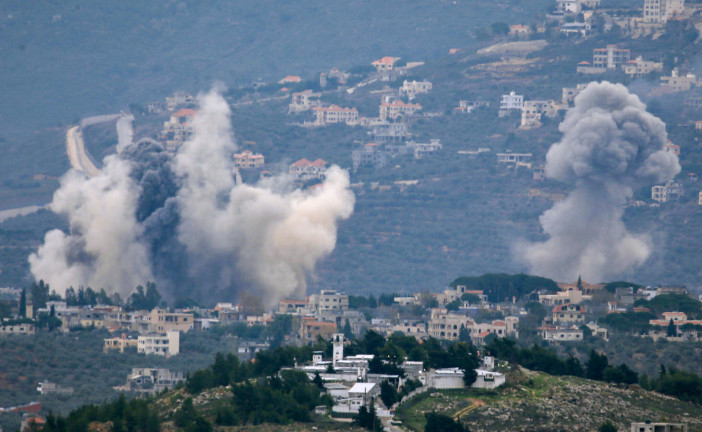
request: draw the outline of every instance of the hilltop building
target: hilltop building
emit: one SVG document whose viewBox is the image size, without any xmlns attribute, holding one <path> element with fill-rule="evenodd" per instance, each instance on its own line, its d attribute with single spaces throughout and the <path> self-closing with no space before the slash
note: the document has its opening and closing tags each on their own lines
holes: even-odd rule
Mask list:
<svg viewBox="0 0 702 432">
<path fill-rule="evenodd" d="M 399 117 L 409 117 L 414 115 L 417 111 L 422 109 L 421 104 L 411 103 L 405 103 L 399 99 L 391 102 L 385 102 L 381 103 L 379 111 L 379 116 L 382 121 L 395 120 Z"/>
<path fill-rule="evenodd" d="M 401 59 L 398 57 L 394 57 L 386 56 L 374 61 L 373 60 L 372 64 L 376 69 L 378 73 L 392 71 L 396 62 Z"/>
<path fill-rule="evenodd" d="M 311 108 L 315 116 L 314 126 L 321 126 L 338 123 L 345 123 L 349 125 L 354 125 L 358 123 L 359 116 L 357 108 L 343 108 L 337 105 L 332 105 L 328 107 L 315 106 Z"/>
<path fill-rule="evenodd" d="M 689 73 L 683 76 L 680 76 L 678 69 L 674 68 L 671 72 L 671 76 L 661 76 L 661 87 L 668 91 L 673 92 L 677 92 L 690 90 L 693 86 L 697 86 L 697 79 L 695 74 Z"/>
<path fill-rule="evenodd" d="M 656 72 L 661 72 L 663 69 L 663 62 L 647 61 L 643 60 L 643 56 L 638 56 L 635 60 L 631 60 L 627 61 L 627 63 L 623 65 L 623 69 L 624 73 L 633 77 L 642 77 L 651 73 Z"/>
<path fill-rule="evenodd" d="M 179 340 L 180 332 L 176 330 L 168 331 L 164 334 L 144 335 L 138 337 L 137 350 L 138 354 L 153 354 L 168 357 L 179 354 Z"/>
<path fill-rule="evenodd" d="M 296 92 L 292 94 L 291 98 L 291 102 L 289 106 L 288 112 L 290 113 L 306 111 L 314 107 L 321 106 L 321 102 L 319 99 L 321 93 L 312 92 L 311 90 L 305 90 L 301 92 Z"/>
<path fill-rule="evenodd" d="M 258 168 L 262 167 L 265 163 L 265 157 L 261 154 L 254 154 L 249 150 L 245 150 L 241 153 L 236 153 L 234 156 L 234 161 L 235 167 L 239 169 Z"/>
<path fill-rule="evenodd" d="M 523 106 L 524 100 L 524 96 L 516 94 L 513 90 L 507 95 L 502 95 L 500 106 L 500 111 L 501 113 L 505 112 L 509 110 L 521 110 Z"/>
<path fill-rule="evenodd" d="M 621 49 L 612 44 L 613 45 L 607 45 L 606 48 L 598 48 L 593 50 L 593 61 L 592 66 L 596 68 L 609 69 L 618 69 L 625 65 L 630 59 L 631 53 L 629 49 Z"/>
<path fill-rule="evenodd" d="M 523 101 L 520 129 L 529 129 L 541 126 L 541 120 L 544 115 L 551 118 L 556 117 L 561 106 L 554 101 L 540 100 Z"/>
<path fill-rule="evenodd" d="M 411 81 L 404 80 L 402 87 L 399 90 L 399 94 L 406 97 L 411 100 L 415 98 L 417 94 L 428 93 L 432 88 L 432 83 L 428 81 L 423 81 L 419 82 L 415 80 Z"/>
<path fill-rule="evenodd" d="M 120 392 L 128 392 L 140 394 L 156 394 L 168 389 L 173 389 L 177 384 L 185 381 L 185 375 L 181 372 L 173 372 L 167 369 L 159 368 L 132 368 L 131 374 L 127 375 L 127 381 L 125 385 L 114 387 L 114 389 Z"/>
<path fill-rule="evenodd" d="M 306 159 L 301 159 L 290 165 L 289 170 L 290 174 L 299 178 L 299 179 L 324 178 L 328 163 L 322 159 L 318 159 L 312 162 Z"/>
<path fill-rule="evenodd" d="M 684 13 L 684 0 L 644 0 L 643 19 L 645 23 L 651 23 L 664 24 L 673 17 L 681 17 Z"/>
<path fill-rule="evenodd" d="M 438 151 L 442 150 L 442 145 L 439 139 L 431 139 L 429 143 L 414 143 L 414 159 L 420 159 L 429 156 Z"/>
<path fill-rule="evenodd" d="M 428 324 L 428 332 L 429 336 L 439 339 L 452 340 L 459 340 L 461 328 L 464 327 L 475 344 L 480 344 L 485 337 L 490 334 L 494 334 L 498 337 L 503 337 L 510 336 L 516 338 L 518 337 L 518 330 L 519 318 L 510 316 L 502 320 L 495 320 L 490 323 L 476 323 L 472 318 L 462 314 L 450 313 L 444 308 L 433 308 L 431 311 L 431 318 Z"/>
<path fill-rule="evenodd" d="M 375 143 L 367 143 L 361 149 L 357 149 L 352 152 L 352 156 L 353 170 L 356 171 L 362 166 L 369 166 L 375 168 L 381 168 L 385 166 L 387 160 L 386 153 L 380 149 L 379 145 Z"/>
<path fill-rule="evenodd" d="M 668 180 L 664 185 L 657 185 L 652 187 L 651 192 L 651 196 L 652 200 L 660 203 L 664 203 L 682 197 L 684 193 L 684 189 L 683 185 L 672 180 Z"/>
</svg>

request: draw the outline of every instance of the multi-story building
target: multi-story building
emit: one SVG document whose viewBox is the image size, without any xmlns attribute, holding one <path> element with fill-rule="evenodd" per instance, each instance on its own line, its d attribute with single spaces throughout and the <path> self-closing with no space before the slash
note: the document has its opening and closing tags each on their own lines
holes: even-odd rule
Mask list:
<svg viewBox="0 0 702 432">
<path fill-rule="evenodd" d="M 386 153 L 380 149 L 378 144 L 374 143 L 366 143 L 363 148 L 352 151 L 352 156 L 353 170 L 357 171 L 360 166 L 370 166 L 374 168 L 381 168 L 385 166 L 387 160 Z"/>
<path fill-rule="evenodd" d="M 684 189 L 683 185 L 672 180 L 668 180 L 664 185 L 657 185 L 652 187 L 651 191 L 651 199 L 660 203 L 664 203 L 682 197 L 684 193 Z"/>
<path fill-rule="evenodd" d="M 693 86 L 697 86 L 697 79 L 695 74 L 689 73 L 683 76 L 680 76 L 678 69 L 674 68 L 671 72 L 671 76 L 661 76 L 661 86 L 667 90 L 671 92 L 677 92 L 690 90 Z"/>
<path fill-rule="evenodd" d="M 301 320 L 300 338 L 307 341 L 316 341 L 320 337 L 326 340 L 331 339 L 332 336 L 337 333 L 337 327 L 336 323 L 323 321 L 318 321 L 310 317 L 306 317 Z"/>
<path fill-rule="evenodd" d="M 678 16 L 682 16 L 684 13 L 684 0 L 644 0 L 644 5 L 643 18 L 645 23 L 650 23 L 663 24 L 673 17 Z"/>
<path fill-rule="evenodd" d="M 504 164 L 516 166 L 525 166 L 530 167 L 533 156 L 531 153 L 497 153 L 497 164 Z"/>
<path fill-rule="evenodd" d="M 649 74 L 653 72 L 659 72 L 663 70 L 663 66 L 662 62 L 648 61 L 643 60 L 643 56 L 639 56 L 634 60 L 629 60 L 627 63 L 623 65 L 623 69 L 624 73 L 633 77 L 642 77 Z"/>
<path fill-rule="evenodd" d="M 574 326 L 570 327 L 550 327 L 546 326 L 539 328 L 543 340 L 551 344 L 563 342 L 575 342 L 583 340 L 583 330 L 580 329 Z"/>
<path fill-rule="evenodd" d="M 583 305 L 575 304 L 556 305 L 552 310 L 551 324 L 569 325 L 579 323 L 583 323 L 585 320 L 586 309 Z"/>
<path fill-rule="evenodd" d="M 549 306 L 555 306 L 567 304 L 578 304 L 584 301 L 592 300 L 592 296 L 584 295 L 582 291 L 574 287 L 564 289 L 556 294 L 539 294 L 539 303 Z"/>
<path fill-rule="evenodd" d="M 173 389 L 177 384 L 186 381 L 183 372 L 176 372 L 161 368 L 132 368 L 131 374 L 127 375 L 127 383 L 122 386 L 115 387 L 115 390 L 120 391 L 142 394 L 155 394 L 165 390 Z"/>
<path fill-rule="evenodd" d="M 415 98 L 417 94 L 428 93 L 432 88 L 432 83 L 428 81 L 415 81 L 417 80 L 409 81 L 405 80 L 402 86 L 399 90 L 399 94 L 402 96 L 407 96 L 410 100 Z"/>
<path fill-rule="evenodd" d="M 174 312 L 169 312 L 163 309 L 155 308 L 149 313 L 149 331 L 161 333 L 175 330 L 186 332 L 192 329 L 194 325 L 194 316 L 192 313 Z"/>
<path fill-rule="evenodd" d="M 523 103 L 520 128 L 525 129 L 541 126 L 541 119 L 543 115 L 550 117 L 555 117 L 560 106 L 553 101 L 541 100 L 530 100 Z"/>
<path fill-rule="evenodd" d="M 315 115 L 315 120 L 314 124 L 318 126 L 328 125 L 326 124 L 345 123 L 351 125 L 358 123 L 359 114 L 357 108 L 343 108 L 337 105 L 332 105 L 328 107 L 313 107 L 312 110 Z"/>
<path fill-rule="evenodd" d="M 195 102 L 194 98 L 189 94 L 185 92 L 179 91 L 174 93 L 172 97 L 165 97 L 165 104 L 166 108 L 169 112 L 175 110 L 179 106 L 183 105 L 192 104 Z"/>
<path fill-rule="evenodd" d="M 104 339 L 103 352 L 108 352 L 114 350 L 119 350 L 120 354 L 124 352 L 125 348 L 133 347 L 136 348 L 139 342 L 135 339 L 128 339 L 124 333 L 121 337 L 108 338 Z"/>
<path fill-rule="evenodd" d="M 320 294 L 314 294 L 309 296 L 309 302 L 310 308 L 314 311 L 337 311 L 341 312 L 349 309 L 349 299 L 348 295 L 342 293 L 338 293 L 334 290 L 321 290 Z"/>
<path fill-rule="evenodd" d="M 401 58 L 395 57 L 386 56 L 371 63 L 376 68 L 377 72 L 385 72 L 392 71 L 396 62 Z"/>
<path fill-rule="evenodd" d="M 309 300 L 282 299 L 279 303 L 278 309 L 278 313 L 285 314 L 295 314 L 304 313 L 309 311 Z"/>
<path fill-rule="evenodd" d="M 241 153 L 235 153 L 234 158 L 235 167 L 241 169 L 254 168 L 258 168 L 262 167 L 265 163 L 265 157 L 261 154 L 254 154 L 249 150 L 245 150 Z"/>
<path fill-rule="evenodd" d="M 312 162 L 306 159 L 301 159 L 290 165 L 289 172 L 292 175 L 301 179 L 320 178 L 320 179 L 324 177 L 328 163 L 322 159 L 318 159 Z"/>
<path fill-rule="evenodd" d="M 305 90 L 301 92 L 296 92 L 292 94 L 291 98 L 291 102 L 289 105 L 289 113 L 306 111 L 314 107 L 317 107 L 321 105 L 321 101 L 319 99 L 322 93 L 317 93 L 310 90 Z"/>
<path fill-rule="evenodd" d="M 414 143 L 414 159 L 420 159 L 424 157 L 429 156 L 443 149 L 439 139 L 431 139 L 429 143 Z"/>
<path fill-rule="evenodd" d="M 0 336 L 5 335 L 19 335 L 21 334 L 26 335 L 35 333 L 35 329 L 34 324 L 30 323 L 22 323 L 18 324 L 4 324 L 0 325 Z"/>
<path fill-rule="evenodd" d="M 138 337 L 137 350 L 138 354 L 153 354 L 168 357 L 179 354 L 179 340 L 180 332 L 175 330 L 171 331 L 168 331 L 164 334 L 143 335 Z"/>
<path fill-rule="evenodd" d="M 399 117 L 409 117 L 414 115 L 417 111 L 422 109 L 422 105 L 415 103 L 405 103 L 400 100 L 393 100 L 395 101 L 381 103 L 379 110 L 379 116 L 382 121 L 395 120 Z"/>
<path fill-rule="evenodd" d="M 195 110 L 184 108 L 174 113 L 170 118 L 168 122 L 165 122 L 162 130 L 159 135 L 159 140 L 165 143 L 166 150 L 170 151 L 174 151 L 184 143 L 188 139 L 192 136 L 194 130 L 192 122 L 196 114 Z"/>
<path fill-rule="evenodd" d="M 428 325 L 428 335 L 439 339 L 454 340 L 459 340 L 461 328 L 463 327 L 468 331 L 468 335 L 473 338 L 474 342 L 478 342 L 487 334 L 494 334 L 499 337 L 511 336 L 512 337 L 518 337 L 518 328 L 519 318 L 510 316 L 502 320 L 495 320 L 490 323 L 477 323 L 471 318 L 465 315 L 461 314 L 448 313 L 446 309 L 442 308 L 433 308 L 431 311 L 431 318 Z"/>
<path fill-rule="evenodd" d="M 623 67 L 630 59 L 631 54 L 629 49 L 621 49 L 616 46 L 618 45 L 607 45 L 606 48 L 593 49 L 593 61 L 592 66 L 596 68 L 613 69 L 618 69 Z"/>
<path fill-rule="evenodd" d="M 572 105 L 576 96 L 583 90 L 584 90 L 587 85 L 588 84 L 578 83 L 575 88 L 565 88 L 567 87 L 562 88 L 562 99 L 561 103 L 566 106 Z"/>
<path fill-rule="evenodd" d="M 688 432 L 687 424 L 683 423 L 653 423 L 650 421 L 643 422 L 631 422 L 631 432 Z"/>
<path fill-rule="evenodd" d="M 465 113 L 470 113 L 478 108 L 485 107 L 489 107 L 490 105 L 489 101 L 475 100 L 459 100 L 459 106 L 453 109 L 460 112 Z"/>
<path fill-rule="evenodd" d="M 523 106 L 524 100 L 524 96 L 516 94 L 513 90 L 507 95 L 502 95 L 500 106 L 500 111 L 515 110 L 521 110 Z"/>
</svg>

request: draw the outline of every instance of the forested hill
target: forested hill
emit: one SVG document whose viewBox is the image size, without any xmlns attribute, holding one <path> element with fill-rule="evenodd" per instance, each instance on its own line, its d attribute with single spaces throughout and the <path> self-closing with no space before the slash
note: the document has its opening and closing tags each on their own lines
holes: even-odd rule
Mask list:
<svg viewBox="0 0 702 432">
<path fill-rule="evenodd" d="M 5 137 L 76 120 L 84 115 L 110 112 L 150 97 L 159 99 L 179 88 L 195 92 L 208 88 L 215 80 L 234 88 L 258 78 L 276 81 L 287 75 L 304 75 L 321 72 L 332 67 L 346 68 L 387 55 L 418 61 L 446 54 L 450 48 L 474 46 L 473 31 L 495 21 L 514 22 L 542 13 L 551 2 L 544 0 L 473 0 L 388 2 L 372 0 L 345 2 L 250 0 L 233 2 L 221 0 L 210 1 L 155 0 L 148 2 L 68 2 L 11 0 L 0 3 L 0 55 L 3 59 L 0 80 L 3 84 L 3 99 L 0 105 L 0 127 Z"/>
</svg>

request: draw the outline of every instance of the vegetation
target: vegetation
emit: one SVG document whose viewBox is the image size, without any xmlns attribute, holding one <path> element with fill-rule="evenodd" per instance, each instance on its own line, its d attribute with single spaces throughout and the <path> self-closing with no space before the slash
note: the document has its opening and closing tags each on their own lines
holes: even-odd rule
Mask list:
<svg viewBox="0 0 702 432">
<path fill-rule="evenodd" d="M 488 301 L 496 303 L 506 301 L 510 301 L 513 297 L 519 299 L 541 290 L 551 292 L 555 292 L 559 290 L 558 286 L 553 280 L 541 277 L 522 274 L 515 275 L 499 274 L 486 274 L 479 277 L 460 277 L 451 282 L 450 286 L 454 288 L 459 285 L 466 286 L 466 290 L 481 290 L 488 296 Z"/>
</svg>

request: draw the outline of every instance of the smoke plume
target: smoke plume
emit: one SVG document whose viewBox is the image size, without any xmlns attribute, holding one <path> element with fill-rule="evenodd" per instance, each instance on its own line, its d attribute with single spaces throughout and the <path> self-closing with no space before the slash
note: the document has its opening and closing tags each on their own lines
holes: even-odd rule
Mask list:
<svg viewBox="0 0 702 432">
<path fill-rule="evenodd" d="M 573 280 L 580 275 L 587 280 L 602 281 L 632 270 L 645 262 L 651 253 L 649 236 L 629 233 L 622 221 L 624 201 L 631 197 L 634 189 L 671 179 L 681 170 L 676 154 L 664 150 L 667 137 L 664 122 L 646 111 L 645 105 L 623 85 L 592 82 L 576 97 L 573 108 L 569 110 L 559 128 L 563 135 L 562 141 L 551 146 L 547 154 L 545 172 L 547 177 L 566 182 L 575 182 L 575 189 L 562 201 L 557 203 L 540 217 L 541 224 L 549 239 L 544 242 L 521 245 L 519 251 L 532 272 L 559 280 Z"/>
<path fill-rule="evenodd" d="M 174 157 L 154 142 L 141 142 L 127 147 L 118 155 L 106 157 L 101 175 L 88 179 L 73 170 L 65 176 L 51 206 L 52 210 L 66 216 L 70 223 L 70 234 L 55 230 L 47 233 L 44 244 L 29 258 L 34 279 L 43 279 L 61 293 L 70 286 L 85 285 L 126 296 L 139 284 L 155 279 L 161 292 L 168 298 L 193 297 L 203 300 L 236 300 L 243 291 L 249 291 L 272 303 L 285 296 L 305 293 L 307 281 L 318 261 L 332 252 L 336 243 L 337 223 L 353 213 L 354 199 L 347 172 L 335 166 L 328 169 L 324 183 L 302 190 L 293 188 L 292 179 L 285 175 L 263 180 L 254 185 L 236 183 L 233 155 L 237 148 L 232 136 L 229 106 L 216 91 L 200 96 L 200 108 L 193 122 L 194 133 Z"/>
</svg>

